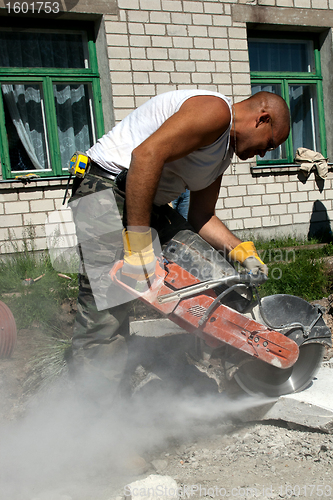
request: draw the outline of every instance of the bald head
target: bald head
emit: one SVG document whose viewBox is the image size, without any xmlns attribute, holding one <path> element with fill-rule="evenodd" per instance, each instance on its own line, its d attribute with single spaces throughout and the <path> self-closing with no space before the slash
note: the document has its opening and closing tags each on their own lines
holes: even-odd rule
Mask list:
<svg viewBox="0 0 333 500">
<path fill-rule="evenodd" d="M 244 160 L 257 155 L 263 157 L 267 151 L 276 148 L 286 140 L 290 131 L 290 115 L 288 107 L 284 99 L 277 95 L 266 91 L 262 91 L 255 94 L 249 98 L 234 104 L 234 120 L 231 137 L 231 143 L 238 157 Z"/>
<path fill-rule="evenodd" d="M 281 142 L 284 142 L 288 137 L 290 129 L 290 114 L 289 109 L 284 99 L 280 96 L 270 92 L 262 91 L 253 95 L 244 102 L 248 104 L 250 109 L 254 112 L 263 113 L 268 113 L 271 117 L 276 136 L 281 134 Z"/>
</svg>

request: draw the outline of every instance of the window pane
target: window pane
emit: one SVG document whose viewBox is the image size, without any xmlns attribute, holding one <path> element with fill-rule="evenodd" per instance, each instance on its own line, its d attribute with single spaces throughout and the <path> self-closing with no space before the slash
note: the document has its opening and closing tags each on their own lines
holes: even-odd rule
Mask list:
<svg viewBox="0 0 333 500">
<path fill-rule="evenodd" d="M 0 33 L 0 67 L 20 67 L 24 68 L 28 67 L 75 68 L 84 68 L 88 66 L 85 54 L 85 47 L 82 34 L 78 34 L 41 32 L 28 32 L 10 31 L 2 30 Z"/>
<path fill-rule="evenodd" d="M 252 87 L 252 95 L 258 92 L 263 91 L 271 92 L 281 96 L 281 84 L 252 84 L 251 89 Z M 285 143 L 281 145 L 273 151 L 267 152 L 263 158 L 257 157 L 258 162 L 259 161 L 272 160 L 276 160 L 286 158 L 286 152 Z M 273 139 L 274 137 L 274 127 L 273 129 Z"/>
<path fill-rule="evenodd" d="M 42 170 L 49 169 L 49 157 L 46 142 L 46 126 L 44 118 L 44 103 L 42 97 L 42 90 L 40 85 L 31 83 L 27 84 L 1 84 L 5 112 L 6 126 L 11 166 L 11 171 L 34 170 Z"/>
<path fill-rule="evenodd" d="M 312 59 L 313 45 L 311 41 L 295 41 L 291 40 L 285 41 L 277 41 L 266 39 L 249 39 L 248 43 L 250 66 L 250 71 L 257 71 L 274 72 L 278 71 L 282 72 L 312 72 L 314 68 Z"/>
<path fill-rule="evenodd" d="M 292 126 L 293 151 L 294 157 L 298 147 L 305 147 L 320 152 L 320 143 L 318 133 L 317 101 L 316 96 L 316 85 L 289 85 L 289 92 L 290 107 Z"/>
<path fill-rule="evenodd" d="M 76 150 L 85 152 L 95 141 L 94 123 L 92 109 L 91 90 L 89 84 L 55 84 L 53 88 L 55 100 L 60 148 L 62 167 L 64 169 L 68 168 L 68 164 L 71 157 Z"/>
</svg>

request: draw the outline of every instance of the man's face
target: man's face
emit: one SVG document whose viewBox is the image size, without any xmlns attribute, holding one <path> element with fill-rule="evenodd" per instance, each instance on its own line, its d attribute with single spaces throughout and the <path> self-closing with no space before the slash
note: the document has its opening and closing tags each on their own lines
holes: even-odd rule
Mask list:
<svg viewBox="0 0 333 500">
<path fill-rule="evenodd" d="M 242 161 L 257 156 L 264 157 L 267 151 L 273 150 L 280 145 L 283 141 L 279 142 L 278 143 L 274 133 L 272 120 L 271 118 L 265 122 L 261 122 L 256 126 L 248 129 L 237 139 L 236 148 L 236 154 Z"/>
</svg>

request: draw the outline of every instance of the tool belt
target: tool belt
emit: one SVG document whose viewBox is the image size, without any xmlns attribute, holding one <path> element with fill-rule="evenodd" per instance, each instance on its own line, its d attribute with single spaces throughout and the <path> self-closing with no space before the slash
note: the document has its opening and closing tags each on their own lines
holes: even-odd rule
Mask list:
<svg viewBox="0 0 333 500">
<path fill-rule="evenodd" d="M 90 159 L 89 162 L 88 171 L 87 169 L 88 174 L 96 175 L 110 180 L 115 181 L 116 177 L 117 177 L 115 173 L 109 172 L 98 165 L 97 163 Z"/>
</svg>

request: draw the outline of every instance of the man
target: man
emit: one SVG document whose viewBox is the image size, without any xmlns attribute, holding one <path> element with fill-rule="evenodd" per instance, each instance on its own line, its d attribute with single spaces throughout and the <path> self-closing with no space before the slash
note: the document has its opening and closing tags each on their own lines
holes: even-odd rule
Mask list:
<svg viewBox="0 0 333 500">
<path fill-rule="evenodd" d="M 232 106 L 229 99 L 218 93 L 199 90 L 181 90 L 159 95 L 138 108 L 98 141 L 87 153 L 90 159 L 90 170 L 85 178 L 75 180 L 71 202 L 77 214 L 85 196 L 111 188 L 115 198 L 115 203 L 122 216 L 124 255 L 123 275 L 137 281 L 154 278 L 155 257 L 152 242 L 151 228 L 156 229 L 162 245 L 181 229 L 191 228 L 215 248 L 224 252 L 231 260 L 239 262 L 251 272 L 267 272 L 267 268 L 259 258 L 252 242 L 242 243 L 215 214 L 215 207 L 218 197 L 223 173 L 229 165 L 234 152 L 242 161 L 258 155 L 263 157 L 267 151 L 274 149 L 285 141 L 289 133 L 290 121 L 288 107 L 282 98 L 274 94 L 262 92 Z M 101 278 L 119 257 L 119 244 L 104 236 L 96 242 L 89 242 L 90 229 L 98 224 L 99 211 L 106 213 L 107 221 L 111 219 L 107 211 L 108 203 L 104 199 L 102 204 L 86 212 L 83 225 L 86 230 L 85 242 L 81 244 L 81 255 L 84 267 L 80 277 L 80 290 L 78 300 L 78 309 L 73 338 L 73 355 L 76 362 L 97 376 L 99 385 L 104 378 L 105 389 L 112 399 L 116 393 L 126 365 L 127 349 L 125 339 L 128 334 L 127 307 L 124 303 L 113 307 L 98 306 L 97 297 L 114 296 L 118 293 L 106 278 L 105 286 L 100 284 Z M 167 205 L 186 189 L 190 189 L 190 203 L 187 222 Z M 96 274 L 96 268 L 105 270 Z"/>
</svg>

